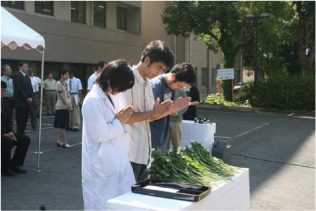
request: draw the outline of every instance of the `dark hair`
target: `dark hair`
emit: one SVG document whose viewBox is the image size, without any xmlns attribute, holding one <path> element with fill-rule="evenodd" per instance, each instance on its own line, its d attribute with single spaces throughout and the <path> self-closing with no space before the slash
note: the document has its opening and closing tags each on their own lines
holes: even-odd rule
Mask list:
<svg viewBox="0 0 316 211">
<path fill-rule="evenodd" d="M 100 68 L 98 67 L 103 68 L 105 64 L 106 66 L 107 64 L 107 62 L 106 62 L 102 60 L 98 62 L 97 67 Z"/>
<path fill-rule="evenodd" d="M 60 75 L 66 75 L 64 74 L 69 73 L 69 70 L 65 68 L 60 71 Z"/>
<path fill-rule="evenodd" d="M 196 81 L 196 75 L 194 67 L 190 64 L 186 63 L 181 63 L 183 64 L 178 64 L 173 67 L 170 72 L 175 74 L 175 78 L 174 82 L 178 81 L 181 82 L 185 82 L 191 85 Z"/>
<path fill-rule="evenodd" d="M 48 76 L 50 74 L 54 75 L 53 74 L 52 72 L 48 72 L 47 75 Z"/>
<path fill-rule="evenodd" d="M 132 71 L 130 67 L 126 61 L 120 59 L 110 62 L 103 71 L 99 74 L 97 78 L 96 83 L 100 85 L 102 90 L 105 91 L 108 89 L 108 83 L 110 83 L 113 92 L 114 91 L 123 92 L 133 87 L 135 81 L 133 72 Z"/>
<path fill-rule="evenodd" d="M 174 57 L 172 53 L 166 44 L 166 43 L 159 40 L 154 40 L 156 41 L 153 41 L 146 46 L 141 55 L 141 61 L 144 62 L 145 58 L 148 57 L 150 58 L 150 64 L 154 63 L 155 62 L 160 62 L 164 63 L 167 67 L 167 69 L 172 68 L 172 67 L 174 64 Z"/>
<path fill-rule="evenodd" d="M 27 62 L 23 61 L 19 61 L 18 63 L 18 67 L 21 67 L 25 64 L 29 64 Z"/>
<path fill-rule="evenodd" d="M 30 76 L 33 72 L 34 71 L 30 68 L 28 68 L 28 73 Z"/>
<path fill-rule="evenodd" d="M 1 82 L 1 88 L 6 89 L 7 87 L 7 86 L 6 82 L 2 81 Z"/>
<path fill-rule="evenodd" d="M 69 71 L 69 74 L 74 74 L 75 76 L 76 70 L 76 69 L 72 67 L 71 67 Z"/>
<path fill-rule="evenodd" d="M 1 68 L 1 72 L 4 73 L 5 71 L 6 66 L 7 67 L 11 67 L 10 66 L 9 64 L 3 64 Z"/>
</svg>

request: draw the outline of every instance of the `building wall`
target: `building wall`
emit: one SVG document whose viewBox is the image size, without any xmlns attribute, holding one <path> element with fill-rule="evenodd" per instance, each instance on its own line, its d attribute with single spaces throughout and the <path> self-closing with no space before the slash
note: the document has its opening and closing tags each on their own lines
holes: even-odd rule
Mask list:
<svg viewBox="0 0 316 211">
<path fill-rule="evenodd" d="M 93 26 L 93 7 L 92 2 L 86 2 L 86 24 L 71 22 L 71 2 L 59 1 L 54 1 L 54 15 L 52 16 L 35 13 L 35 9 L 34 2 L 25 1 L 25 10 L 7 8 L 11 13 L 36 31 L 43 35 L 46 41 L 45 62 L 53 67 L 47 68 L 55 71 L 60 68 L 77 65 L 80 70 L 84 69 L 83 80 L 93 71 L 94 65 L 98 61 L 102 59 L 108 61 L 120 58 L 127 60 L 131 64 L 135 64 L 139 61 L 142 50 L 147 44 L 153 40 L 159 39 L 165 41 L 174 54 L 177 63 L 190 62 L 197 68 L 197 86 L 202 94 L 212 93 L 216 93 L 216 84 L 214 82 L 216 75 L 216 67 L 221 64 L 221 50 L 216 54 L 208 50 L 202 41 L 195 40 L 193 34 L 188 38 L 178 37 L 167 34 L 161 16 L 165 8 L 166 3 L 162 1 L 145 1 L 141 2 L 123 1 L 115 1 L 106 2 L 106 28 Z M 30 64 L 36 69 L 39 68 L 39 62 L 42 58 L 37 52 L 21 50 L 11 51 L 7 49 L 2 49 L 2 59 L 7 61 L 12 60 L 19 60 L 36 61 L 37 63 Z M 127 31 L 120 30 L 116 28 L 116 5 L 127 9 L 128 24 Z M 207 84 L 202 87 L 203 78 L 207 76 Z M 202 68 L 207 70 L 207 74 L 203 73 Z"/>
<path fill-rule="evenodd" d="M 86 2 L 86 24 L 77 23 L 71 22 L 71 17 L 70 2 L 54 1 L 54 16 L 46 15 L 35 13 L 34 2 L 25 2 L 25 11 L 15 9 L 7 8 L 10 12 L 26 24 L 44 36 L 46 42 L 45 61 L 94 64 L 98 61 L 102 59 L 109 61 L 119 58 L 123 58 L 132 63 L 137 62 L 142 49 L 141 43 L 140 24 L 140 16 L 141 4 L 133 2 L 128 3 L 120 2 L 106 2 L 106 24 L 107 28 L 95 27 L 92 23 L 92 2 Z M 116 29 L 116 5 L 123 5 L 136 11 L 135 22 L 139 19 L 139 25 L 135 24 L 133 33 Z M 24 51 L 11 51 L 7 49 L 2 49 L 2 59 L 20 59 L 32 61 L 40 61 L 40 56 L 35 52 L 27 53 Z"/>
</svg>

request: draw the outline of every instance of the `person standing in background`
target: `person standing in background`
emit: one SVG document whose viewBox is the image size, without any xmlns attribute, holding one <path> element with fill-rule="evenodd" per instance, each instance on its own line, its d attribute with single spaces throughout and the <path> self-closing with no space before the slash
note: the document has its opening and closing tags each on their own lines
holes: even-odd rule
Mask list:
<svg viewBox="0 0 316 211">
<path fill-rule="evenodd" d="M 97 70 L 90 76 L 88 80 L 87 93 L 92 89 L 93 84 L 94 84 L 99 73 L 103 70 L 104 70 L 107 64 L 107 62 L 103 61 L 99 61 L 97 65 Z"/>
<path fill-rule="evenodd" d="M 183 115 L 183 119 L 186 120 L 194 120 L 197 116 L 197 111 L 196 104 L 197 106 L 200 102 L 200 95 L 198 89 L 193 85 L 192 85 L 189 91 L 188 93 L 187 91 L 187 96 L 191 97 L 191 103 L 188 109 Z"/>
<path fill-rule="evenodd" d="M 82 102 L 82 86 L 81 81 L 80 79 L 75 77 L 75 69 L 71 68 L 69 74 L 69 78 L 66 82 L 68 83 L 70 91 L 71 97 L 71 101 L 73 106 L 73 110 L 70 112 L 69 117 L 69 129 L 76 132 L 79 131 L 80 123 L 81 125 L 80 114 L 80 106 Z"/>
<path fill-rule="evenodd" d="M 39 84 L 41 84 L 41 79 L 35 76 L 31 68 L 29 68 L 27 73 L 31 80 L 32 87 L 33 89 L 32 105 L 30 108 L 30 112 L 29 110 L 31 121 L 31 125 L 33 130 L 36 130 L 37 128 L 37 119 L 39 115 L 39 110 L 38 112 L 39 104 L 38 106 L 39 88 Z"/>
<path fill-rule="evenodd" d="M 180 145 L 181 141 L 182 129 L 182 115 L 187 111 L 188 107 L 187 105 L 186 107 L 181 110 L 174 112 L 169 115 L 169 123 L 168 134 L 166 140 L 166 150 L 169 150 L 170 148 L 170 142 L 172 142 L 173 150 L 176 151 Z M 174 93 L 174 99 L 178 99 L 179 97 L 186 98 L 187 96 L 184 90 L 176 90 Z"/>
<path fill-rule="evenodd" d="M 55 115 L 55 111 L 56 95 L 56 80 L 53 79 L 53 75 L 50 71 L 48 74 L 48 78 L 44 81 L 43 88 L 45 89 L 45 93 L 46 105 L 47 116 L 54 115 Z"/>
<path fill-rule="evenodd" d="M 28 70 L 28 64 L 25 62 L 19 62 L 19 70 L 15 76 L 13 80 L 14 90 L 15 107 L 16 115 L 17 130 L 17 134 L 21 135 L 25 135 L 25 131 L 27 124 L 29 113 L 30 107 L 32 103 L 33 91 L 33 90 L 30 77 L 26 74 Z"/>
<path fill-rule="evenodd" d="M 18 174 L 23 174 L 27 173 L 27 170 L 23 168 L 24 161 L 31 141 L 28 136 L 15 134 L 13 132 L 13 123 L 10 111 L 10 106 L 8 101 L 3 98 L 5 89 L 7 88 L 5 82 L 1 80 L 1 140 L 1 176 L 13 176 L 17 173 Z M 11 154 L 13 146 L 16 146 L 15 152 L 13 158 L 12 158 Z"/>
<path fill-rule="evenodd" d="M 11 117 L 11 119 L 13 115 L 14 101 L 14 94 L 13 81 L 11 77 L 12 73 L 12 69 L 11 69 L 10 65 L 6 64 L 3 64 L 1 70 L 2 74 L 1 81 L 3 81 L 6 83 L 7 87 L 5 90 L 4 97 L 9 103 L 10 107 Z"/>
<path fill-rule="evenodd" d="M 56 142 L 57 147 L 62 147 L 68 149 L 72 149 L 72 147 L 67 143 L 66 138 L 66 131 L 64 131 L 68 128 L 69 124 L 69 112 L 71 112 L 73 108 L 72 109 L 72 104 L 68 85 L 66 82 L 69 76 L 69 73 L 67 69 L 63 69 L 60 73 L 60 79 L 56 84 L 56 90 L 58 98 L 55 108 L 56 108 L 56 112 L 54 122 L 54 126 L 55 128 L 59 128 L 60 130 L 59 137 L 60 135 L 59 141 Z"/>
</svg>

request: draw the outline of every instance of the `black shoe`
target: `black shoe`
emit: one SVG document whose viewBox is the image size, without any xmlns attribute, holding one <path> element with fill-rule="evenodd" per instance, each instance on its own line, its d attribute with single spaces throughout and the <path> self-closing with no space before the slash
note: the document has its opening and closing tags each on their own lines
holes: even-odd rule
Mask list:
<svg viewBox="0 0 316 211">
<path fill-rule="evenodd" d="M 5 169 L 7 170 L 3 170 L 1 173 L 2 176 L 10 176 L 11 177 L 15 175 L 15 173 L 9 169 Z"/>
<path fill-rule="evenodd" d="M 66 131 L 71 131 L 73 129 L 69 128 L 66 128 Z"/>
<path fill-rule="evenodd" d="M 77 132 L 80 130 L 77 128 L 73 128 L 72 131 Z"/>
<path fill-rule="evenodd" d="M 15 173 L 20 174 L 26 174 L 27 172 L 28 171 L 24 169 L 20 166 L 16 166 L 10 169 Z"/>
</svg>

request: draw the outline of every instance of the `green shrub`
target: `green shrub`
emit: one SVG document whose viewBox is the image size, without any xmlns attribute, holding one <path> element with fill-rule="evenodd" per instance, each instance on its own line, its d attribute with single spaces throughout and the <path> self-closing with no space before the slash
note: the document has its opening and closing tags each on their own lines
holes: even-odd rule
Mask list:
<svg viewBox="0 0 316 211">
<path fill-rule="evenodd" d="M 244 102 L 240 101 L 236 102 L 225 101 L 223 97 L 218 96 L 214 94 L 210 94 L 212 95 L 208 95 L 204 100 L 203 103 L 214 105 L 231 106 L 250 106 L 248 105 Z"/>
<path fill-rule="evenodd" d="M 257 86 L 253 86 L 253 83 L 248 83 L 242 86 L 241 90 L 242 96 L 242 100 L 249 100 L 249 103 L 253 106 L 263 107 L 270 108 L 287 109 L 310 110 L 315 110 L 315 76 L 292 75 L 292 76 L 281 75 L 277 75 L 272 77 L 263 82 L 259 82 Z"/>
</svg>

